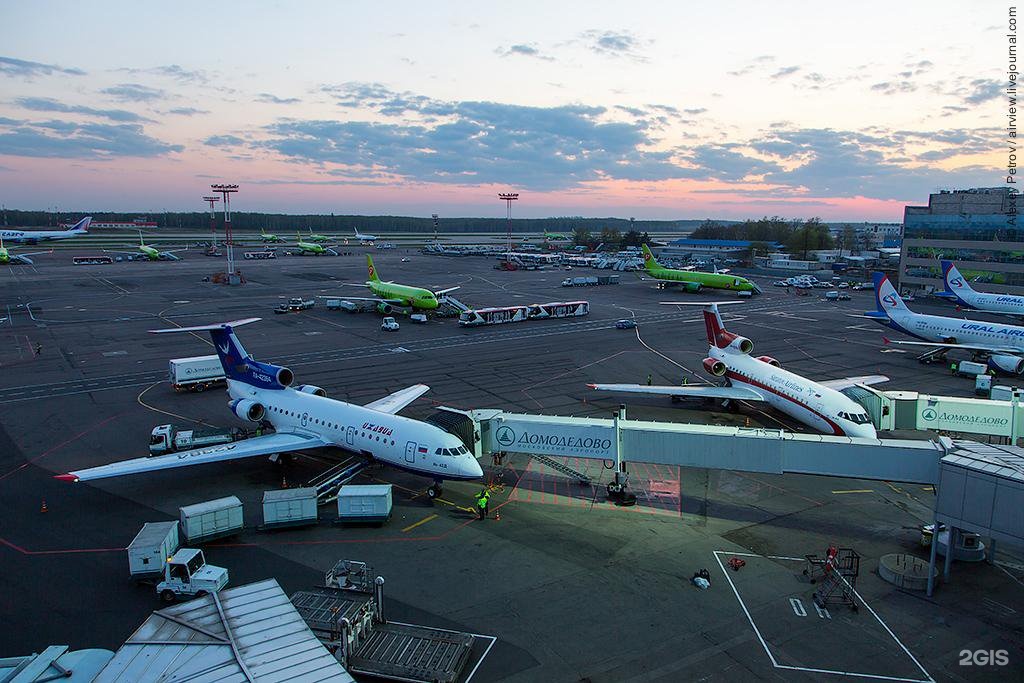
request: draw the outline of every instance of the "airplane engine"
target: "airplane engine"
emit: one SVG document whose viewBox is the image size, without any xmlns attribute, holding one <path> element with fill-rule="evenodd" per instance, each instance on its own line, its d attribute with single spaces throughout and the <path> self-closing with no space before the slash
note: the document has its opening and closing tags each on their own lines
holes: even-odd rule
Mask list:
<svg viewBox="0 0 1024 683">
<path fill-rule="evenodd" d="M 1009 374 L 1015 374 L 1019 375 L 1024 373 L 1024 358 L 1011 355 L 994 355 L 989 357 L 988 362 L 988 366 L 993 369 Z"/>
<path fill-rule="evenodd" d="M 691 293 L 700 293 L 703 287 L 701 283 L 693 282 L 685 282 L 684 285 L 684 291 Z"/>
<path fill-rule="evenodd" d="M 719 348 L 726 347 L 732 348 L 746 354 L 752 353 L 753 348 L 753 342 L 749 339 L 724 330 L 719 332 L 717 337 Z"/>
<path fill-rule="evenodd" d="M 705 371 L 714 376 L 719 377 L 726 375 L 727 367 L 722 361 L 711 358 L 704 358 L 703 363 Z"/>
<path fill-rule="evenodd" d="M 377 309 L 379 313 L 386 315 L 392 313 L 393 309 L 392 305 L 384 302 L 377 304 Z"/>
<path fill-rule="evenodd" d="M 774 367 L 781 367 L 781 363 L 774 358 L 769 356 L 758 356 L 757 360 L 768 364 Z"/>
<path fill-rule="evenodd" d="M 327 395 L 326 391 L 323 388 L 313 385 L 304 384 L 297 387 L 297 390 L 302 393 L 311 394 L 322 397 L 326 397 Z"/>
<path fill-rule="evenodd" d="M 263 405 L 250 399 L 238 399 L 231 401 L 229 405 L 231 409 L 239 418 L 254 422 L 259 422 L 265 417 L 265 409 Z"/>
</svg>

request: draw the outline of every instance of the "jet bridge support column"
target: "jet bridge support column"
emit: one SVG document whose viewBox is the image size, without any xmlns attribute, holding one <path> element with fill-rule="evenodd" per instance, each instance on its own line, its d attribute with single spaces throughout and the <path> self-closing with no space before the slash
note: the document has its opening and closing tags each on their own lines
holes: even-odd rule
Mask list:
<svg viewBox="0 0 1024 683">
<path fill-rule="evenodd" d="M 615 460 L 615 469 L 613 479 L 608 485 L 608 498 L 621 505 L 634 505 L 636 501 L 636 496 L 628 491 L 628 473 L 622 457 L 622 442 L 620 424 L 620 420 L 625 420 L 625 405 L 621 404 L 612 417 L 613 429 L 613 445 Z"/>
</svg>

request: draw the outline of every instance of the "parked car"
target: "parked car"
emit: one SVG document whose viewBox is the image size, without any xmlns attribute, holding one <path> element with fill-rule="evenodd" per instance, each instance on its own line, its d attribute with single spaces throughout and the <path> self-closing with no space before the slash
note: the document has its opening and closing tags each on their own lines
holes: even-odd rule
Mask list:
<svg viewBox="0 0 1024 683">
<path fill-rule="evenodd" d="M 381 325 L 381 331 L 394 331 L 399 329 L 400 327 L 396 320 L 391 316 L 383 318 Z"/>
<path fill-rule="evenodd" d="M 634 320 L 630 319 L 619 319 L 615 324 L 616 329 L 631 329 L 636 328 L 636 324 Z"/>
</svg>

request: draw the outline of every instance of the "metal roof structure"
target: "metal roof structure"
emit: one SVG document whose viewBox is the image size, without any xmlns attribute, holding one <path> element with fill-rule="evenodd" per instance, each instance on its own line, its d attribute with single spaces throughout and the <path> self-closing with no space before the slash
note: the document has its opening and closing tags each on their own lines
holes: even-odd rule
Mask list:
<svg viewBox="0 0 1024 683">
<path fill-rule="evenodd" d="M 348 683 L 354 680 L 312 633 L 275 579 L 268 580 L 229 589 L 153 612 L 118 651 L 96 678 L 96 683 L 108 681 L 161 681 L 227 682 L 231 683 L 292 681 L 306 683 L 326 681 Z"/>
<path fill-rule="evenodd" d="M 0 658 L 0 683 L 40 683 L 57 680 L 68 681 L 72 683 L 89 683 L 114 655 L 109 650 L 95 649 L 72 651 L 65 645 L 54 645 L 46 648 L 43 652 L 23 657 Z"/>
<path fill-rule="evenodd" d="M 935 519 L 956 528 L 981 534 L 993 539 L 1024 547 L 1024 449 L 1015 446 L 988 444 L 969 441 L 953 441 L 955 450 L 941 459 Z"/>
</svg>

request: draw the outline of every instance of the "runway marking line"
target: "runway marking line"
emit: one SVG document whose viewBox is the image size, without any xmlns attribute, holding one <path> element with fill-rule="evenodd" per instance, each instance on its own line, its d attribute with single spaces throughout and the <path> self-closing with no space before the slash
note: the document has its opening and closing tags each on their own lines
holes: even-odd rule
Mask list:
<svg viewBox="0 0 1024 683">
<path fill-rule="evenodd" d="M 778 556 L 767 556 L 751 553 L 716 550 L 713 555 L 757 637 L 769 658 L 774 668 L 812 673 L 818 673 L 860 677 L 878 680 L 895 681 L 909 683 L 935 683 L 935 681 L 916 658 L 853 586 L 843 579 L 849 589 L 893 639 L 924 675 L 924 679 L 896 677 L 873 674 L 779 664 L 769 648 L 721 559 L 720 555 L 734 556 L 796 562 L 806 562 L 805 558 Z"/>
<path fill-rule="evenodd" d="M 849 494 L 868 493 L 872 493 L 875 491 L 872 489 L 857 489 L 855 490 L 832 490 L 831 493 L 836 494 Z"/>
<path fill-rule="evenodd" d="M 437 514 L 432 514 L 418 521 L 403 528 L 401 532 L 407 532 L 420 526 L 435 519 L 440 515 Z"/>
</svg>

